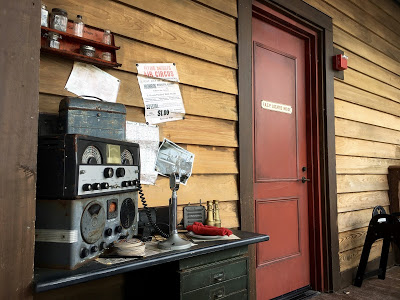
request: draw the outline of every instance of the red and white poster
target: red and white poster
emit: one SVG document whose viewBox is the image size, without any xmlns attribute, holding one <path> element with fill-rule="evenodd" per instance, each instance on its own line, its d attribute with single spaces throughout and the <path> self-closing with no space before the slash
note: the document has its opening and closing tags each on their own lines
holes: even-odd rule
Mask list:
<svg viewBox="0 0 400 300">
<path fill-rule="evenodd" d="M 138 72 L 138 80 L 145 108 L 145 116 L 147 124 L 156 124 L 169 121 L 182 120 L 185 114 L 185 111 L 182 98 L 179 87 L 179 79 L 177 70 L 175 64 L 171 63 L 141 63 L 136 64 Z"/>
</svg>

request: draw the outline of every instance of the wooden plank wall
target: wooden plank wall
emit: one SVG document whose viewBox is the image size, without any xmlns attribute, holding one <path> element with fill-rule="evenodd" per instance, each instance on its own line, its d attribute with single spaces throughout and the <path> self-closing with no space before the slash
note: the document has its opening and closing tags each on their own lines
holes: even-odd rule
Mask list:
<svg viewBox="0 0 400 300">
<path fill-rule="evenodd" d="M 387 166 L 400 164 L 400 18 L 400 5 L 392 0 L 304 0 L 309 4 L 320 10 L 333 18 L 334 47 L 341 48 L 349 58 L 348 63 L 349 67 L 344 73 L 344 81 L 335 79 L 334 86 L 335 102 L 337 170 L 339 249 L 340 265 L 341 273 L 358 265 L 373 206 L 381 205 L 388 209 L 389 202 L 388 197 Z M 380 242 L 374 245 L 369 259 L 372 260 L 380 256 Z"/>
<path fill-rule="evenodd" d="M 238 206 L 237 123 L 238 118 L 236 101 L 237 89 L 237 56 L 236 52 L 237 36 L 236 27 L 237 17 L 236 0 L 213 1 L 171 0 L 122 0 L 118 1 L 104 0 L 50 0 L 46 1 L 49 10 L 55 7 L 66 9 L 71 20 L 79 13 L 88 25 L 111 30 L 116 36 L 116 45 L 121 46 L 121 50 L 117 51 L 117 61 L 123 64 L 121 68 L 105 71 L 122 80 L 117 102 L 127 105 L 127 120 L 132 121 L 144 122 L 144 107 L 137 80 L 136 63 L 175 62 L 181 82 L 180 87 L 187 115 L 184 120 L 165 123 L 160 126 L 160 141 L 165 137 L 195 153 L 195 162 L 192 176 L 189 180 L 187 186 L 182 186 L 178 192 L 179 216 L 182 216 L 182 207 L 189 202 L 193 204 L 210 200 L 221 200 L 220 211 L 223 227 L 239 227 Z M 57 113 L 59 100 L 64 96 L 71 95 L 64 87 L 73 65 L 72 61 L 42 54 L 40 66 L 40 112 Z M 149 206 L 167 206 L 170 193 L 168 179 L 159 177 L 155 186 L 146 186 L 144 190 Z"/>
</svg>

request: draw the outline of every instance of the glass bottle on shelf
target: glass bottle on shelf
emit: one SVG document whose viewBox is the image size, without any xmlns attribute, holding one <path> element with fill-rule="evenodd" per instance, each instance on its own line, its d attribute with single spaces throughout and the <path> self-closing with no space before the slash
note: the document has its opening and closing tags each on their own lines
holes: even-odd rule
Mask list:
<svg viewBox="0 0 400 300">
<path fill-rule="evenodd" d="M 67 31 L 68 15 L 66 11 L 62 9 L 58 8 L 53 8 L 52 11 L 50 21 L 50 27 L 57 30 L 65 32 Z"/>
<path fill-rule="evenodd" d="M 45 4 L 41 4 L 41 26 L 42 26 L 48 27 L 48 17 L 49 13 L 47 9 L 47 6 Z"/>
<path fill-rule="evenodd" d="M 84 25 L 84 21 L 83 23 L 82 17 L 81 15 L 77 15 L 77 17 L 75 21 L 74 22 L 74 33 L 76 36 L 83 37 Z"/>
<path fill-rule="evenodd" d="M 111 45 L 111 39 L 112 41 L 111 34 L 110 30 L 105 30 L 103 36 L 103 43 L 109 45 Z"/>
</svg>

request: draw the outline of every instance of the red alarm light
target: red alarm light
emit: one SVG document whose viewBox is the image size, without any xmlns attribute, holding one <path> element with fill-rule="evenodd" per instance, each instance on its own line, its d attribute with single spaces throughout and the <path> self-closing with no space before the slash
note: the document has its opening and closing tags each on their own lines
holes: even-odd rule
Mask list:
<svg viewBox="0 0 400 300">
<path fill-rule="evenodd" d="M 342 54 L 338 54 L 338 55 L 333 56 L 333 67 L 334 69 L 339 71 L 344 70 L 348 69 L 347 68 L 348 57 L 346 55 Z"/>
</svg>

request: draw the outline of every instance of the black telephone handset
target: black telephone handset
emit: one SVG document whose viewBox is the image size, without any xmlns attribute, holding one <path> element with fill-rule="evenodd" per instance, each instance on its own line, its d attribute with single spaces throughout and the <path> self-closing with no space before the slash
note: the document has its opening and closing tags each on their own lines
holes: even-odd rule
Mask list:
<svg viewBox="0 0 400 300">
<path fill-rule="evenodd" d="M 151 224 L 158 234 L 159 233 L 162 237 L 167 238 L 169 237 L 169 234 L 166 233 L 161 230 L 157 224 L 153 221 L 150 209 L 148 207 L 145 198 L 142 188 L 140 181 L 138 184 L 138 190 L 141 202 L 142 202 L 144 210 L 145 210 L 149 223 Z"/>
</svg>

